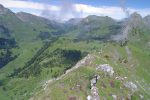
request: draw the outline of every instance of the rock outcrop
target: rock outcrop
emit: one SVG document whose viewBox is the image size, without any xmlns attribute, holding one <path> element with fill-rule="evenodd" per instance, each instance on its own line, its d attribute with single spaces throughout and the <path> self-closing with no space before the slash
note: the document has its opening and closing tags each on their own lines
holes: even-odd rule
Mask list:
<svg viewBox="0 0 150 100">
<path fill-rule="evenodd" d="M 96 70 L 100 70 L 106 72 L 108 75 L 113 76 L 114 72 L 113 67 L 112 67 L 108 64 L 103 64 L 98 66 L 97 66 Z"/>
</svg>

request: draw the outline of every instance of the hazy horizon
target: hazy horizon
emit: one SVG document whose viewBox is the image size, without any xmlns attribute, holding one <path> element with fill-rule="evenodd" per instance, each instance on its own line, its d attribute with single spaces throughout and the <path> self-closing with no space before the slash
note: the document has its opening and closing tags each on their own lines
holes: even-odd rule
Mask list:
<svg viewBox="0 0 150 100">
<path fill-rule="evenodd" d="M 60 0 L 62 1 L 56 0 L 33 0 L 0 0 L 0 4 L 1 4 L 10 9 L 14 12 L 16 13 L 19 12 L 25 12 L 30 13 L 35 15 L 40 16 L 53 20 L 59 20 L 61 19 L 63 21 L 69 20 L 71 18 L 82 18 L 86 17 L 90 15 L 104 16 L 108 16 L 117 20 L 119 20 L 127 17 L 127 12 L 130 14 L 134 12 L 136 12 L 140 14 L 143 17 L 149 14 L 150 14 L 150 7 L 147 5 L 149 1 L 148 0 L 140 1 L 135 1 L 137 2 L 126 0 L 119 0 L 107 1 L 107 2 L 104 0 L 96 0 L 92 1 L 88 0 L 84 1 L 85 0 Z"/>
</svg>

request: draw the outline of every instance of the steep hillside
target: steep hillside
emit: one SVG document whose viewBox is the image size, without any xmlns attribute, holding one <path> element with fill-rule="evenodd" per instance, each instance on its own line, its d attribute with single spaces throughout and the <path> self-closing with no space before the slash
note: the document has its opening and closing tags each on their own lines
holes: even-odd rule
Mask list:
<svg viewBox="0 0 150 100">
<path fill-rule="evenodd" d="M 24 66 L 24 65 L 29 59 L 33 57 L 33 55 L 46 43 L 44 42 L 48 42 L 60 35 L 60 30 L 62 30 L 61 25 L 53 21 L 50 21 L 41 17 L 40 17 L 26 13 L 20 13 L 16 14 L 1 5 L 0 6 L 0 45 L 0 54 L 1 52 L 0 59 L 0 68 L 4 67 L 4 68 L 0 70 L 2 72 L 0 75 L 3 79 L 3 76 L 6 76 L 12 72 L 15 68 L 19 68 Z M 59 30 L 59 34 L 58 32 Z"/>
<path fill-rule="evenodd" d="M 117 21 L 109 17 L 105 16 L 106 17 L 92 15 L 85 18 L 78 19 L 72 19 L 64 23 L 60 23 L 42 18 L 28 13 L 20 12 L 16 14 L 1 5 L 0 6 L 0 76 L 0 99 L 3 100 L 43 100 L 83 100 L 87 98 L 93 98 L 111 100 L 120 100 L 124 99 L 131 100 L 137 100 L 141 99 L 146 100 L 150 99 L 150 78 L 149 69 L 150 50 L 149 17 L 142 18 L 139 14 L 135 13 L 128 18 L 121 21 Z"/>
<path fill-rule="evenodd" d="M 148 66 L 149 66 L 150 52 L 149 54 L 150 49 L 149 44 L 150 34 L 147 28 L 142 29 L 144 24 L 142 17 L 135 13 L 128 19 L 129 23 L 127 24 L 131 25 L 131 29 L 128 32 L 127 37 L 127 42 L 123 45 L 115 41 L 111 41 L 111 38 L 105 40 L 101 39 L 87 39 L 79 38 L 78 35 L 79 30 L 77 31 L 72 31 L 64 36 L 59 38 L 58 41 L 62 40 L 60 43 L 65 46 L 66 49 L 74 48 L 80 50 L 85 51 L 90 54 L 82 60 L 77 63 L 72 69 L 68 70 L 61 76 L 57 78 L 51 78 L 45 82 L 41 81 L 41 86 L 34 95 L 29 99 L 34 100 L 58 100 L 60 99 L 65 100 L 76 99 L 83 100 L 87 98 L 87 97 L 113 100 L 120 99 L 138 100 L 141 99 L 148 100 L 150 96 L 149 91 L 150 93 L 149 76 L 148 70 L 150 70 Z M 59 44 L 59 42 L 55 42 L 55 46 L 62 48 Z M 97 66 L 111 66 L 106 68 L 104 67 L 100 68 Z M 95 80 L 95 76 L 101 77 Z M 86 32 L 81 35 L 85 37 Z M 121 31 L 116 34 L 116 35 L 121 34 Z M 109 73 L 109 72 L 113 72 L 113 75 Z M 90 33 L 91 34 L 90 38 L 94 35 Z M 112 33 L 109 35 L 115 35 Z M 103 37 L 100 34 L 99 37 Z M 77 41 L 78 38 L 81 41 Z M 107 43 L 106 40 L 110 40 Z M 94 95 L 94 90 L 96 92 Z M 121 29 L 122 31 L 123 25 Z M 93 21 L 90 22 L 93 23 Z M 81 26 L 84 27 L 84 25 Z M 93 85 L 90 84 L 95 84 Z"/>
<path fill-rule="evenodd" d="M 58 100 L 60 99 L 65 100 L 73 98 L 79 100 L 77 99 L 85 100 L 86 98 L 91 96 L 93 98 L 95 97 L 92 91 L 95 85 L 97 89 L 97 91 L 95 95 L 101 99 L 114 100 L 126 99 L 129 100 L 149 100 L 150 95 L 149 93 L 150 91 L 149 86 L 149 75 L 147 71 L 150 70 L 148 66 L 149 66 L 149 64 L 148 60 L 150 57 L 149 55 L 145 53 L 141 53 L 143 49 L 138 48 L 133 45 L 130 43 L 124 47 L 121 47 L 113 43 L 108 43 L 101 47 L 100 51 L 99 51 L 92 53 L 79 62 L 74 67 L 79 67 L 74 70 L 67 73 L 61 77 L 54 80 L 49 80 L 45 82 L 37 92 L 30 100 Z M 95 79 L 95 74 L 98 78 L 99 79 Z M 142 63 L 144 59 L 145 63 Z M 98 100 L 100 99 L 95 99 Z"/>
<path fill-rule="evenodd" d="M 146 15 L 148 16 L 144 17 L 144 23 L 148 24 L 146 25 L 149 26 L 150 26 L 150 15 Z M 148 27 L 148 28 L 149 28 L 150 27 Z"/>
<path fill-rule="evenodd" d="M 70 20 L 66 23 L 68 24 L 68 23 L 72 22 L 75 24 L 69 24 L 70 26 L 69 28 L 73 30 L 74 31 L 76 31 L 77 37 L 78 39 L 79 37 L 79 40 L 106 40 L 110 39 L 110 36 L 113 35 L 117 34 L 121 30 L 122 24 L 121 22 L 117 22 L 117 21 L 111 18 L 106 16 L 104 17 L 92 15 L 85 18 L 81 19 L 79 19 Z"/>
</svg>

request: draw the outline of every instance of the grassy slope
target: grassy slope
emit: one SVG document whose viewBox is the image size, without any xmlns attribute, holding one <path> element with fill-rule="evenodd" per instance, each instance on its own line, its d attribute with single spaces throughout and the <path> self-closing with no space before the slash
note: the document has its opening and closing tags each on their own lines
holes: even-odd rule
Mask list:
<svg viewBox="0 0 150 100">
<path fill-rule="evenodd" d="M 61 71 L 62 69 L 58 67 L 54 67 L 53 69 L 53 73 L 47 73 L 48 70 L 51 71 L 51 68 L 44 68 L 43 66 L 42 70 L 41 75 L 36 77 L 37 78 L 32 77 L 32 75 L 29 79 L 21 78 L 15 78 L 11 80 L 8 84 L 7 84 L 3 86 L 7 88 L 6 92 L 1 89 L 2 94 L 3 93 L 8 93 L 8 95 L 7 97 L 17 98 L 20 99 L 24 98 L 24 99 L 28 98 L 35 92 L 36 88 L 39 88 L 44 81 L 50 78 L 51 78 L 54 73 L 60 70 Z M 58 48 L 65 49 L 80 50 L 84 52 L 89 52 L 93 50 L 96 50 L 101 47 L 100 43 L 99 41 L 95 41 L 91 43 L 86 43 L 88 42 L 83 41 L 76 43 L 73 42 L 71 36 L 70 34 L 66 39 L 66 36 L 61 37 L 48 48 L 45 52 L 49 52 L 48 53 L 52 52 Z M 12 70 L 14 68 L 10 69 L 10 65 L 11 66 L 15 65 L 17 69 L 18 65 L 20 66 L 24 64 L 21 60 L 23 60 L 23 62 L 28 61 L 30 57 L 34 54 L 32 51 L 32 49 L 23 49 L 23 53 L 14 61 L 8 64 L 8 67 L 5 68 L 3 72 L 5 74 L 11 72 L 8 70 Z M 32 48 L 30 47 L 31 45 L 33 49 L 34 48 L 32 44 L 29 46 L 28 44 L 27 47 Z M 33 45 L 36 46 L 34 47 L 39 46 L 37 41 L 37 45 Z M 25 44 L 23 48 L 27 48 L 25 46 Z M 26 94 L 24 97 L 23 95 L 26 93 Z M 2 76 L 4 75 L 2 74 L 1 74 Z"/>
<path fill-rule="evenodd" d="M 99 53 L 94 53 L 92 54 L 96 56 L 94 62 L 93 60 L 91 65 L 88 65 L 80 68 L 69 74 L 61 80 L 55 81 L 53 83 L 49 84 L 49 87 L 45 90 L 44 91 L 42 87 L 40 92 L 33 96 L 32 100 L 41 100 L 46 99 L 55 100 L 59 100 L 61 97 L 61 100 L 65 100 L 69 98 L 70 97 L 75 97 L 78 99 L 82 99 L 80 100 L 86 99 L 86 97 L 89 93 L 90 92 L 89 87 L 90 82 L 89 78 L 92 74 L 96 73 L 100 75 L 101 79 L 98 81 L 97 86 L 99 89 L 99 94 L 101 98 L 107 98 L 108 100 L 112 100 L 112 96 L 109 94 L 115 94 L 119 97 L 123 97 L 126 98 L 131 92 L 131 91 L 123 87 L 123 85 L 120 81 L 113 79 L 118 75 L 122 77 L 128 77 L 127 80 L 130 81 L 134 82 L 138 87 L 138 91 L 133 94 L 132 97 L 133 100 L 136 100 L 140 98 L 139 94 L 143 95 L 145 100 L 149 100 L 150 95 L 148 95 L 150 91 L 148 88 L 149 88 L 149 83 L 150 81 L 148 77 L 149 77 L 149 73 L 148 73 L 150 61 L 149 63 L 148 59 L 150 59 L 150 56 L 146 56 L 148 55 L 144 53 L 143 54 L 141 49 L 139 48 L 135 48 L 135 46 L 131 44 L 128 45 L 131 50 L 131 52 L 133 52 L 132 56 L 132 60 L 126 63 L 121 63 L 117 60 L 115 61 L 113 57 L 114 53 L 114 49 L 118 51 L 120 55 L 120 57 L 125 57 L 125 59 L 127 54 L 125 48 L 126 47 L 121 47 L 117 45 L 111 44 L 106 44 L 106 45 L 103 49 L 103 54 L 101 55 L 97 54 Z M 114 77 L 110 78 L 111 77 L 104 77 L 104 73 L 95 70 L 95 66 L 98 64 L 105 64 L 103 63 L 108 63 L 112 66 L 113 66 L 115 73 Z M 109 82 L 111 81 L 109 80 L 114 80 L 115 87 L 111 87 Z M 103 83 L 105 84 L 107 88 L 103 88 Z M 105 55 L 109 55 L 109 58 L 105 58 Z M 80 88 L 76 86 L 78 84 L 82 86 Z M 135 82 L 137 82 L 138 80 L 139 84 Z M 74 86 L 74 89 L 70 89 L 73 88 Z M 136 66 L 131 66 L 134 65 Z M 142 89 L 144 88 L 145 90 Z"/>
<path fill-rule="evenodd" d="M 24 22 L 23 22 L 16 17 L 12 12 L 8 12 L 3 16 L 0 17 L 1 19 L 1 24 L 4 25 L 9 29 L 11 33 L 11 37 L 14 37 L 17 43 L 18 47 L 19 48 L 15 48 L 11 49 L 11 50 L 15 56 L 15 54 L 19 55 L 16 59 L 10 62 L 4 67 L 0 70 L 0 80 L 4 80 L 4 87 L 0 87 L 0 99 L 5 100 L 10 100 L 11 98 L 16 99 L 14 98 L 13 98 L 15 94 L 14 93 L 21 95 L 23 95 L 25 91 L 26 92 L 31 91 L 35 88 L 37 84 L 36 84 L 38 80 L 33 78 L 31 79 L 33 80 L 27 80 L 23 78 L 19 79 L 10 79 L 5 77 L 7 76 L 15 70 L 13 69 L 22 68 L 25 64 L 25 63 L 29 61 L 43 45 L 43 41 L 42 41 L 38 38 L 37 38 L 41 31 L 48 32 L 54 31 L 52 27 L 48 27 L 44 21 L 42 24 L 42 21 L 37 24 L 31 24 Z M 24 95 L 23 97 L 17 96 L 15 97 L 18 98 L 24 98 Z M 35 87 L 32 86 L 34 83 L 35 85 Z M 18 91 L 19 93 L 16 92 Z"/>
<path fill-rule="evenodd" d="M 14 48 L 11 50 L 13 53 L 13 55 L 20 55 L 15 60 L 7 64 L 4 68 L 0 70 L 0 79 L 2 79 L 9 74 L 12 73 L 13 69 L 21 67 L 23 67 L 27 61 L 29 61 L 42 46 L 43 45 L 43 41 L 41 41 L 38 37 L 38 36 L 40 33 L 41 32 L 48 32 L 57 31 L 53 29 L 53 27 L 47 25 L 48 21 L 45 24 L 45 19 L 39 17 L 39 18 L 35 16 L 34 15 L 32 20 L 34 21 L 31 24 L 29 20 L 29 22 L 24 22 L 17 17 L 13 12 L 9 11 L 8 12 L 1 16 L 0 15 L 0 19 L 1 25 L 5 26 L 9 31 L 11 35 L 12 39 L 13 37 L 17 43 L 18 47 L 19 48 Z M 33 19 L 36 19 L 34 20 Z M 39 19 L 41 20 L 38 20 Z"/>
<path fill-rule="evenodd" d="M 93 61 L 93 65 L 86 66 L 79 69 L 74 72 L 69 74 L 65 79 L 52 83 L 46 91 L 40 91 L 40 94 L 36 95 L 35 98 L 43 99 L 50 98 L 53 100 L 58 100 L 62 97 L 62 100 L 66 100 L 70 95 L 75 96 L 79 99 L 85 99 L 87 94 L 89 93 L 89 77 L 95 73 L 103 76 L 103 72 L 98 72 L 94 69 L 96 64 L 108 63 L 113 66 L 115 71 L 115 75 L 126 76 L 129 78 L 127 79 L 134 82 L 138 81 L 138 87 L 141 89 L 133 96 L 139 98 L 139 94 L 143 94 L 145 98 L 149 98 L 145 91 L 149 92 L 148 88 L 150 80 L 149 79 L 150 75 L 148 74 L 150 62 L 149 63 L 150 56 L 148 55 L 149 51 L 141 42 L 137 43 L 129 43 L 128 46 L 132 52 L 132 57 L 133 57 L 131 61 L 126 63 L 121 63 L 120 64 L 121 60 L 115 60 L 114 55 L 115 51 L 119 52 L 120 58 L 123 59 L 127 59 L 127 54 L 125 50 L 125 47 L 121 47 L 115 44 L 111 43 L 105 43 L 98 41 L 92 41 L 86 42 L 88 41 L 73 42 L 76 36 L 71 36 L 76 34 L 72 34 L 67 34 L 61 37 L 48 48 L 44 53 L 51 53 L 58 48 L 67 49 L 80 50 L 84 52 L 92 53 L 97 58 Z M 14 68 L 23 67 L 25 63 L 31 59 L 38 49 L 42 46 L 42 42 L 39 40 L 34 40 L 40 31 L 46 31 L 50 32 L 54 30 L 48 29 L 42 24 L 42 26 L 34 25 L 31 27 L 26 24 L 21 24 L 14 25 L 14 34 L 13 35 L 19 43 L 20 49 L 14 49 L 14 53 L 20 53 L 19 57 L 12 62 L 11 62 L 4 68 L 0 72 L 0 79 L 4 79 L 7 74 L 12 72 Z M 4 100 L 17 99 L 21 100 L 22 99 L 26 100 L 32 96 L 37 91 L 43 89 L 43 87 L 41 87 L 46 80 L 51 79 L 53 74 L 58 71 L 63 71 L 63 69 L 58 67 L 53 68 L 53 73 L 46 73 L 52 69 L 43 67 L 40 75 L 36 77 L 31 76 L 27 79 L 23 78 L 15 78 L 11 79 L 8 83 L 1 87 L 0 88 L 0 99 Z M 109 86 L 109 81 L 115 78 L 104 77 L 98 83 L 99 91 L 101 98 L 107 97 L 111 100 L 111 96 L 108 96 L 112 93 L 122 96 L 126 96 L 129 91 L 128 89 L 120 90 L 119 87 L 121 86 L 121 82 L 115 81 L 116 86 L 117 87 L 113 88 Z M 102 31 L 98 30 L 94 32 L 96 36 L 99 35 L 103 35 L 103 33 L 110 33 L 109 29 L 106 28 Z M 21 23 L 13 17 L 11 16 L 4 20 L 9 20 L 14 21 L 11 23 L 17 23 L 15 22 Z M 82 88 L 80 89 L 78 88 L 74 90 L 69 89 L 76 85 L 74 83 L 80 84 Z M 104 53 L 100 56 L 97 52 L 102 48 Z M 107 88 L 106 89 L 101 86 L 102 82 L 106 83 Z M 39 29 L 33 32 L 33 28 Z M 48 57 L 43 60 L 49 59 Z M 145 89 L 147 90 L 143 90 L 142 87 Z M 9 18 L 14 18 L 13 20 Z M 123 94 L 120 93 L 123 91 Z M 104 57 L 108 56 L 108 58 Z M 142 51 L 145 50 L 145 52 Z M 50 86 L 53 85 L 53 87 Z"/>
<path fill-rule="evenodd" d="M 114 68 L 115 72 L 115 76 L 112 78 L 107 77 L 103 77 L 98 83 L 99 93 L 102 98 L 107 97 L 109 99 L 113 98 L 109 95 L 111 94 L 115 94 L 121 97 L 121 96 L 126 97 L 127 95 L 130 91 L 124 88 L 125 89 L 119 89 L 122 85 L 120 81 L 119 82 L 115 80 L 116 87 L 114 88 L 110 87 L 109 81 L 114 79 L 115 77 L 119 75 L 123 77 L 128 77 L 127 81 L 128 80 L 132 81 L 137 84 L 139 89 L 139 91 L 133 95 L 137 98 L 139 98 L 139 94 L 143 94 L 145 98 L 149 98 L 148 97 L 147 93 L 150 93 L 148 89 L 150 80 L 149 79 L 149 72 L 148 74 L 149 67 L 148 67 L 150 63 L 148 60 L 150 57 L 148 54 L 149 51 L 144 48 L 142 50 L 140 45 L 135 45 L 135 43 L 129 42 L 127 46 L 129 47 L 132 53 L 132 60 L 126 63 L 122 63 L 123 58 L 124 59 L 128 59 L 127 53 L 125 49 L 125 47 L 121 47 L 115 43 L 105 43 L 98 41 L 94 41 L 86 42 L 88 41 L 73 42 L 73 41 L 76 37 L 71 34 L 67 34 L 61 37 L 48 48 L 45 52 L 46 53 L 50 53 L 57 49 L 58 48 L 63 49 L 67 49 L 80 50 L 84 52 L 92 53 L 97 58 L 93 61 L 91 62 L 94 64 L 83 67 L 68 75 L 63 79 L 59 81 L 55 81 L 54 83 L 50 84 L 47 90 L 46 91 L 42 91 L 43 87 L 42 86 L 45 82 L 46 80 L 51 79 L 53 74 L 58 71 L 62 71 L 63 69 L 56 67 L 53 68 L 53 72 L 51 73 L 51 68 L 47 68 L 43 67 L 40 76 L 34 77 L 32 76 L 28 78 L 30 79 L 20 78 L 16 78 L 11 80 L 8 84 L 3 87 L 7 88 L 6 92 L 1 92 L 4 93 L 8 93 L 8 98 L 13 97 L 11 98 L 25 99 L 25 100 L 31 97 L 37 91 L 41 91 L 38 94 L 33 96 L 37 100 L 37 98 L 42 100 L 47 98 L 51 98 L 53 100 L 59 100 L 59 98 L 62 98 L 62 100 L 66 100 L 69 96 L 75 96 L 79 99 L 85 99 L 87 95 L 90 91 L 89 86 L 89 77 L 95 73 L 97 73 L 101 76 L 103 76 L 103 73 L 95 70 L 95 66 L 98 64 L 109 63 Z M 69 89 L 76 85 L 73 83 L 80 84 L 82 88 L 83 89 L 78 88 L 74 90 Z M 29 55 L 34 54 L 30 51 L 26 52 L 28 50 L 24 49 L 24 55 Z M 115 54 L 116 50 L 119 54 L 119 58 L 122 60 L 116 60 L 115 58 Z M 102 88 L 102 83 L 106 83 L 107 88 Z M 101 55 L 97 54 L 102 48 L 103 54 Z M 24 58 L 23 54 L 20 58 L 28 60 L 30 58 Z M 19 62 L 22 60 L 18 58 L 18 61 L 15 62 Z M 42 61 L 49 59 L 50 58 L 46 58 Z M 142 89 L 142 88 L 146 89 L 146 92 Z M 37 42 L 37 45 L 33 45 L 35 46 L 39 46 Z M 143 53 L 143 50 L 145 50 L 145 53 Z M 46 73 L 49 71 L 50 73 Z M 136 83 L 137 81 L 140 83 Z M 1 97 L 3 98 L 3 96 L 0 96 Z M 108 56 L 108 58 L 105 57 Z M 11 63 L 10 64 L 12 67 Z M 3 90 L 2 88 L 1 91 Z"/>
</svg>

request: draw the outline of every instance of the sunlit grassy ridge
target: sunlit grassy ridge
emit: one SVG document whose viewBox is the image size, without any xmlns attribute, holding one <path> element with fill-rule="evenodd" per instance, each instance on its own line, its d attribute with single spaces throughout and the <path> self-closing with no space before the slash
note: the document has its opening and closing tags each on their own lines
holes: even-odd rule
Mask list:
<svg viewBox="0 0 150 100">
<path fill-rule="evenodd" d="M 150 69 L 149 64 L 150 66 L 149 58 L 150 60 L 150 40 L 149 29 L 140 25 L 141 27 L 134 28 L 129 34 L 125 44 L 119 45 L 122 43 L 111 40 L 111 36 L 119 34 L 122 28 L 123 21 L 116 21 L 108 17 L 90 16 L 83 18 L 76 26 L 72 23 L 66 24 L 59 23 L 52 21 L 39 17 L 25 13 L 15 14 L 9 11 L 0 17 L 0 35 L 2 42 L 0 46 L 0 57 L 2 57 L 6 54 L 10 52 L 11 56 L 8 57 L 9 59 L 12 56 L 16 56 L 16 58 L 9 61 L 0 70 L 0 99 L 5 100 L 27 100 L 31 98 L 35 100 L 43 100 L 47 99 L 54 100 L 65 100 L 73 98 L 84 100 L 90 93 L 90 81 L 92 77 L 96 74 L 101 76 L 96 85 L 98 89 L 101 100 L 105 98 L 108 100 L 112 100 L 112 95 L 117 95 L 118 99 L 124 98 L 128 98 L 128 95 L 130 95 L 132 100 L 137 100 L 143 96 L 145 100 L 148 100 L 150 97 L 150 84 L 149 73 Z M 96 70 L 96 67 L 101 64 L 108 64 L 113 67 L 115 72 L 113 77 L 109 77 L 102 71 Z M 92 59 L 82 66 L 65 75 L 68 70 L 74 68 L 77 62 L 82 61 L 82 59 L 88 55 L 89 54 L 95 59 Z M 130 81 L 136 84 L 139 89 L 134 93 L 129 89 L 125 88 L 124 83 Z M 48 84 L 45 90 L 43 85 L 49 80 L 57 78 L 63 76 L 60 80 L 55 80 Z M 128 77 L 124 81 L 116 80 L 116 77 Z M 9 42 L 9 41 L 13 40 L 13 44 Z"/>
<path fill-rule="evenodd" d="M 114 94 L 118 96 L 118 98 L 128 98 L 128 95 L 131 95 L 131 99 L 136 100 L 140 98 L 140 94 L 144 96 L 144 99 L 148 100 L 150 95 L 149 94 L 149 88 L 148 90 L 150 80 L 146 77 L 143 76 L 149 76 L 142 73 L 147 73 L 145 69 L 147 69 L 148 71 L 147 65 L 148 67 L 149 63 L 145 63 L 143 66 L 142 59 L 140 62 L 141 57 L 145 58 L 146 57 L 150 58 L 148 55 L 144 54 L 140 54 L 141 50 L 140 48 L 136 48 L 138 56 L 137 56 L 133 54 L 132 56 L 132 60 L 128 62 L 123 62 L 119 60 L 116 60 L 112 57 L 115 55 L 114 52 L 116 49 L 120 55 L 120 57 L 122 57 L 126 59 L 127 51 L 126 53 L 125 47 L 121 47 L 117 45 L 110 44 L 106 44 L 106 46 L 101 48 L 103 48 L 103 52 L 104 53 L 100 54 L 96 52 L 91 54 L 95 57 L 94 61 L 93 59 L 91 64 L 82 67 L 70 73 L 61 79 L 53 82 L 49 84 L 48 88 L 44 91 L 43 88 L 34 95 L 32 99 L 35 100 L 49 99 L 54 100 L 58 100 L 60 99 L 65 100 L 69 98 L 74 97 L 77 99 L 86 99 L 87 95 L 91 94 L 90 93 L 90 87 L 89 89 L 90 81 L 90 77 L 94 76 L 96 74 L 100 75 L 100 80 L 98 80 L 97 86 L 99 90 L 99 94 L 101 99 L 107 98 L 105 99 L 111 100 L 113 99 L 111 95 Z M 96 66 L 100 64 L 110 64 L 114 69 L 115 73 L 113 77 L 104 76 L 106 75 L 101 71 L 96 70 Z M 123 86 L 123 84 L 127 81 L 131 81 L 136 83 L 138 87 L 138 91 L 132 94 L 132 92 L 128 89 Z M 118 76 L 123 77 L 127 77 L 128 78 L 124 81 L 116 80 L 115 77 L 119 77 Z M 135 48 L 132 44 L 127 45 L 131 48 L 131 52 L 134 52 Z M 111 86 L 110 81 L 113 81 L 113 86 Z M 106 55 L 109 55 L 109 58 L 105 58 Z M 80 86 L 78 88 L 77 84 L 78 85 Z M 144 83 L 143 85 L 143 81 L 144 79 Z M 138 84 L 135 82 L 139 82 Z M 142 89 L 144 88 L 145 90 Z"/>
</svg>

